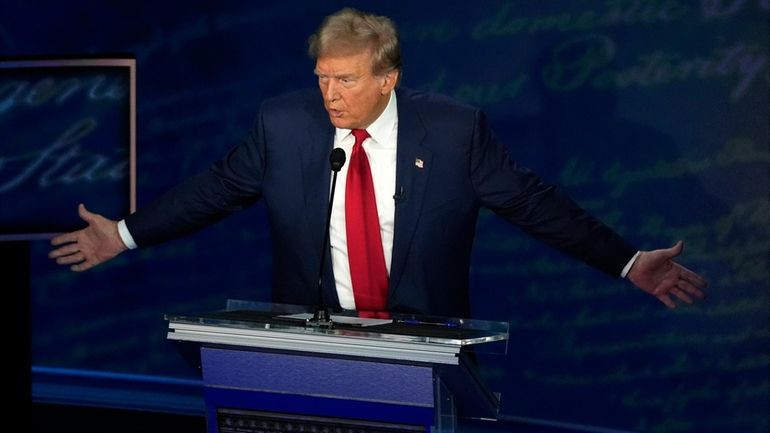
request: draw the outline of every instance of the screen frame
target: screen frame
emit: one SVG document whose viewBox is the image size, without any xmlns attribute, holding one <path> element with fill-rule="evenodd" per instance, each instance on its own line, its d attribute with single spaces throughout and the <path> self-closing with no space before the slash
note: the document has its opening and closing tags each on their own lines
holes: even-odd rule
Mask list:
<svg viewBox="0 0 770 433">
<path fill-rule="evenodd" d="M 23 68 L 66 68 L 103 67 L 127 68 L 129 72 L 129 101 L 128 119 L 129 131 L 129 213 L 134 213 L 136 209 L 136 59 L 132 56 L 117 56 L 91 57 L 80 56 L 76 57 L 35 57 L 13 58 L 0 58 L 0 69 Z M 49 239 L 61 233 L 59 232 L 32 232 L 28 233 L 0 234 L 0 241 L 16 241 Z"/>
</svg>

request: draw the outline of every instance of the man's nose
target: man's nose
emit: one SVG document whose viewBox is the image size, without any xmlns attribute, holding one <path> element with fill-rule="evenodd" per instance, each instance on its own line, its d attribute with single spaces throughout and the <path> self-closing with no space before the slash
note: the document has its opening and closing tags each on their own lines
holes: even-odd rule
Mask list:
<svg viewBox="0 0 770 433">
<path fill-rule="evenodd" d="M 338 97 L 337 86 L 334 80 L 329 80 L 329 81 L 326 86 L 325 93 L 325 97 L 327 101 L 333 101 L 337 99 Z"/>
</svg>

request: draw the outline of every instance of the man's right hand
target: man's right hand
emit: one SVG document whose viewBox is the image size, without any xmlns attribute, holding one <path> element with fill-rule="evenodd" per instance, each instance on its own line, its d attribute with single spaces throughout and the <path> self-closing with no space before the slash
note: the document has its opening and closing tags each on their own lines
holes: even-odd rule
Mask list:
<svg viewBox="0 0 770 433">
<path fill-rule="evenodd" d="M 51 244 L 59 247 L 49 252 L 49 258 L 55 259 L 58 264 L 69 265 L 71 270 L 77 272 L 84 271 L 113 258 L 127 249 L 118 232 L 117 222 L 103 217 L 100 215 L 89 212 L 84 205 L 80 204 L 78 208 L 79 215 L 88 225 L 85 229 L 63 234 L 53 238 Z"/>
</svg>

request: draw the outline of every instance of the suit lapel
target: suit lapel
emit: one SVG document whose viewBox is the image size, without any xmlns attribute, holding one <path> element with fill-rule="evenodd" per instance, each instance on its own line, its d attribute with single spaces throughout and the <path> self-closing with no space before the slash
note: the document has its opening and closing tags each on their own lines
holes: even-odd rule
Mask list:
<svg viewBox="0 0 770 433">
<path fill-rule="evenodd" d="M 397 200 L 395 208 L 394 235 L 390 279 L 389 296 L 391 300 L 399 286 L 411 243 L 419 218 L 428 177 L 431 168 L 432 154 L 429 150 L 421 145 L 426 136 L 426 130 L 412 101 L 404 92 L 397 92 L 398 114 L 398 129 L 396 183 Z"/>
</svg>

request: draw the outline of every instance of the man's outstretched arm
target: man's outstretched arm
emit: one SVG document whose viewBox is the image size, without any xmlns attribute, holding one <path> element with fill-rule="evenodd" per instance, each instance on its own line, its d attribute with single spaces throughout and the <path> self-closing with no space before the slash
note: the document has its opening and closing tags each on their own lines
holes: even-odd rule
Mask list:
<svg viewBox="0 0 770 433">
<path fill-rule="evenodd" d="M 88 211 L 84 204 L 79 204 L 78 209 L 79 216 L 88 224 L 86 228 L 54 237 L 51 241 L 51 245 L 59 247 L 49 252 L 49 258 L 55 259 L 58 264 L 69 265 L 71 270 L 77 272 L 84 271 L 109 260 L 118 255 L 127 249 L 118 232 L 117 222 Z"/>
</svg>

